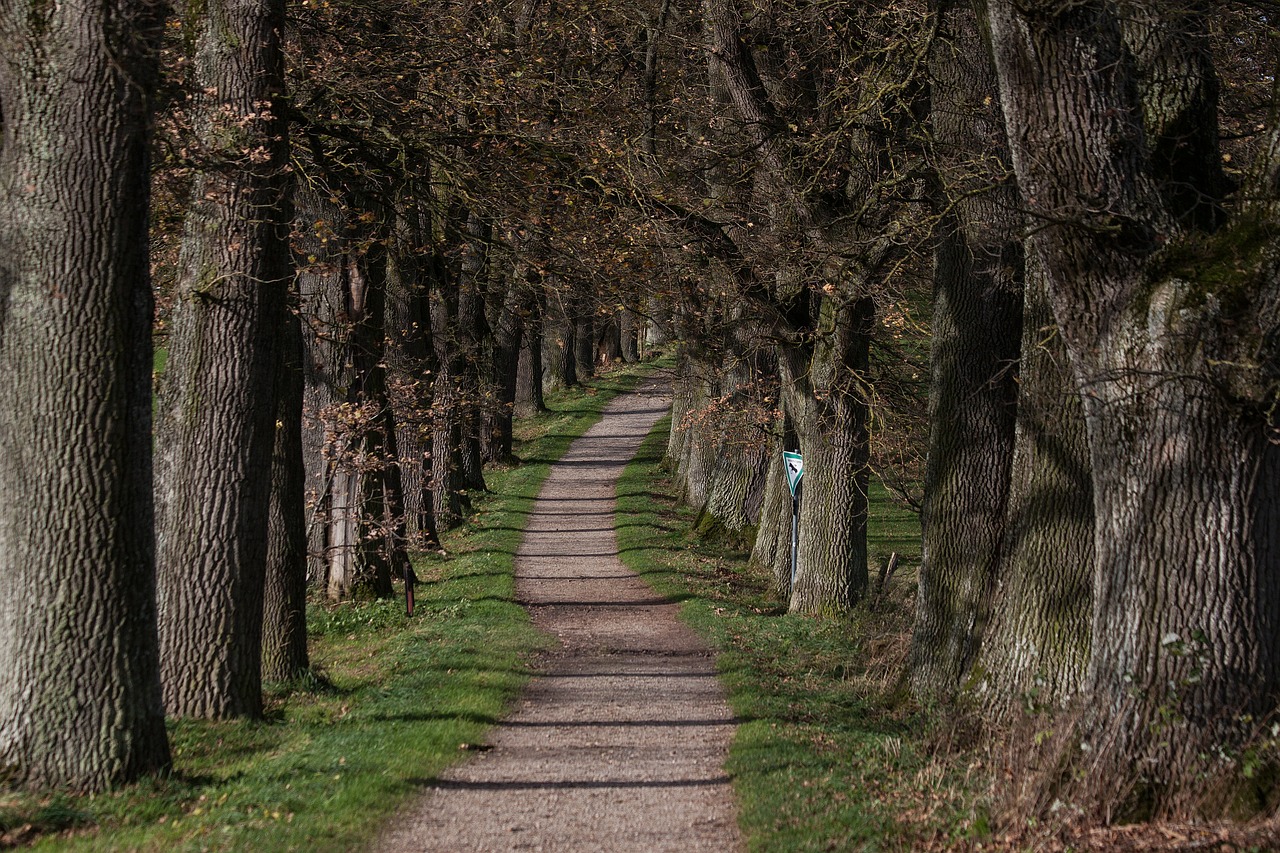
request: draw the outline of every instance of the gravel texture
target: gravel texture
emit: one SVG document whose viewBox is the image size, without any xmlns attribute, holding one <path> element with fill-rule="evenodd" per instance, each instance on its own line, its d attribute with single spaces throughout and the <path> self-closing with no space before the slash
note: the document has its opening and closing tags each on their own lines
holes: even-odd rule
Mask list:
<svg viewBox="0 0 1280 853">
<path fill-rule="evenodd" d="M 476 755 L 430 786 L 375 844 L 376 851 L 734 851 L 742 849 L 730 784 L 723 767 L 734 725 L 708 649 L 677 617 L 676 606 L 660 597 L 620 563 L 613 527 L 616 480 L 654 423 L 668 411 L 668 401 L 659 385 L 614 399 L 601 422 L 579 439 L 553 468 L 534 509 L 516 560 L 517 594 L 541 628 L 559 638 L 562 647 L 542 657 L 537 672 L 517 708 Z"/>
</svg>

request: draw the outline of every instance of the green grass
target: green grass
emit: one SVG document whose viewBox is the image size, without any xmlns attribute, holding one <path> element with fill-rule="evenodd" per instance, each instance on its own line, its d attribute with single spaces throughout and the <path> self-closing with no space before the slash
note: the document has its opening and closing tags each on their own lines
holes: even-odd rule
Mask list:
<svg viewBox="0 0 1280 853">
<path fill-rule="evenodd" d="M 900 698 L 899 678 L 910 635 L 914 574 L 920 558 L 919 525 L 914 514 L 892 505 L 885 490 L 877 485 L 871 492 L 870 541 L 873 562 L 897 550 L 903 562 L 873 610 L 863 606 L 844 619 L 817 619 L 785 615 L 785 605 L 772 595 L 768 575 L 747 565 L 747 554 L 700 542 L 688 532 L 695 513 L 677 505 L 661 465 L 669 423 L 663 421 L 648 438 L 619 484 L 619 542 L 624 562 L 665 594 L 683 602 L 682 616 L 719 651 L 719 664 L 739 725 L 727 765 L 739 801 L 741 825 L 753 850 L 910 850 L 937 843 L 943 846 L 985 831 L 985 819 L 964 771 L 930 757 L 930 734 L 936 722 Z"/>
<path fill-rule="evenodd" d="M 177 721 L 169 724 L 175 773 L 92 798 L 0 793 L 0 846 L 33 842 L 36 849 L 81 850 L 277 850 L 340 851 L 367 846 L 401 803 L 467 752 L 465 745 L 483 743 L 488 728 L 501 719 L 527 679 L 530 656 L 547 643 L 514 600 L 513 561 L 520 534 L 550 463 L 596 420 L 607 400 L 636 383 L 636 374 L 624 371 L 593 382 L 591 388 L 549 395 L 550 412 L 518 424 L 516 452 L 526 463 L 486 473 L 491 492 L 476 496 L 470 524 L 447 535 L 443 544 L 450 557 L 418 557 L 417 572 L 426 582 L 418 589 L 416 616 L 406 618 L 399 600 L 311 607 L 307 616 L 316 677 L 305 684 L 272 688 L 266 721 Z"/>
</svg>

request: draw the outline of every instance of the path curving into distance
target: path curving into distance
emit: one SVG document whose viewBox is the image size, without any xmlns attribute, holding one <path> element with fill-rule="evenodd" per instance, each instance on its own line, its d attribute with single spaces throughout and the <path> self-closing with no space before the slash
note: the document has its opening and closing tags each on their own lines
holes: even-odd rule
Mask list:
<svg viewBox="0 0 1280 853">
<path fill-rule="evenodd" d="M 615 484 L 649 430 L 668 410 L 668 398 L 660 387 L 650 386 L 614 399 L 601 421 L 575 442 L 552 470 L 535 505 L 516 560 L 517 594 L 538 626 L 559 638 L 562 646 L 544 657 L 513 714 L 492 733 L 487 750 L 445 773 L 373 847 L 380 851 L 736 851 L 742 849 L 730 784 L 723 768 L 733 730 L 732 716 L 716 676 L 712 652 L 677 618 L 677 610 L 620 563 L 614 530 Z"/>
</svg>

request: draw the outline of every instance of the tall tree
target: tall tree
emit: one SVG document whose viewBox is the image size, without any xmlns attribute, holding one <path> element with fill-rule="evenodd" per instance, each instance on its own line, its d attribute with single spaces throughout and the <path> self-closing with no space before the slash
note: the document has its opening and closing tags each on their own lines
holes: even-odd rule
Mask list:
<svg viewBox="0 0 1280 853">
<path fill-rule="evenodd" d="M 156 480 L 160 634 L 165 702 L 171 714 L 198 718 L 261 714 L 261 640 L 270 479 L 276 420 L 275 389 L 281 318 L 292 270 L 288 245 L 291 215 L 287 207 L 289 145 L 284 115 L 283 0 L 211 0 L 195 20 L 193 124 L 200 161 L 184 232 L 169 355 L 159 409 Z"/>
<path fill-rule="evenodd" d="M 806 500 L 802 502 L 799 564 L 790 607 L 796 612 L 819 613 L 847 609 L 868 589 L 866 525 L 869 466 L 869 346 L 876 327 L 876 299 L 886 294 L 886 276 L 905 265 L 914 239 L 909 232 L 920 197 L 919 181 L 909 180 L 917 144 L 910 137 L 922 91 L 914 41 L 918 19 L 911 8 L 858 7 L 836 17 L 833 26 L 815 26 L 815 7 L 807 3 L 776 4 L 747 13 L 729 0 L 705 0 L 703 7 L 712 101 L 730 103 L 732 111 L 714 122 L 731 126 L 756 170 L 749 178 L 756 204 L 732 232 L 756 267 L 741 277 L 745 295 L 762 308 L 777 340 L 782 403 L 806 460 Z M 761 286 L 780 265 L 786 271 L 770 289 Z M 835 120 L 844 113 L 860 116 L 857 122 Z M 715 167 L 722 171 L 734 167 L 724 159 Z M 830 158 L 826 146 L 835 146 L 841 154 Z M 752 236 L 764 231 L 769 243 Z"/>
<path fill-rule="evenodd" d="M 1241 743 L 1256 718 L 1273 710 L 1280 682 L 1280 446 L 1274 442 L 1280 306 L 1276 211 L 1279 127 L 1270 122 L 1249 181 L 1229 200 L 1217 150 L 1217 86 L 1206 38 L 1207 4 L 1013 2 L 993 0 L 986 9 L 1020 193 L 1036 227 L 1031 244 L 1044 268 L 1049 298 L 1083 396 L 1096 512 L 1093 647 L 1084 689 L 1092 696 L 1083 735 L 1100 761 L 1090 783 L 1106 797 L 1128 783 L 1157 803 L 1177 801 L 1206 769 L 1201 758 Z M 1159 56 L 1159 74 L 1143 75 L 1151 56 Z M 1176 155 L 1186 148 L 1200 153 L 1190 161 Z"/>
<path fill-rule="evenodd" d="M 924 543 L 911 656 L 911 681 L 919 694 L 947 695 L 956 688 L 975 660 L 999 566 L 1014 442 L 1014 421 L 1023 290 L 1022 224 L 1015 187 L 1008 178 L 1008 157 L 993 70 L 971 6 L 966 0 L 942 0 L 933 10 L 939 19 L 930 54 L 931 110 L 940 215 L 935 247 L 933 333 L 931 343 L 932 381 L 929 396 L 929 446 L 922 515 Z"/>
<path fill-rule="evenodd" d="M 103 790 L 165 768 L 170 762 L 161 701 L 155 617 L 151 428 L 152 304 L 148 267 L 148 130 L 163 4 L 136 0 L 48 3 L 35 0 L 0 5 L 0 102 L 3 106 L 3 143 L 0 154 L 0 515 L 0 777 L 33 787 Z"/>
<path fill-rule="evenodd" d="M 302 446 L 303 350 L 300 320 L 295 310 L 288 310 L 282 318 L 280 336 L 281 353 L 277 383 L 277 417 L 271 469 L 271 488 L 265 585 L 262 651 L 263 680 L 280 682 L 295 679 L 306 671 L 309 665 L 306 630 L 307 540 L 306 530 L 305 471 Z"/>
<path fill-rule="evenodd" d="M 394 517 L 399 504 L 394 416 L 387 396 L 385 350 L 386 254 L 383 235 L 369 228 L 376 215 L 354 211 L 354 200 L 340 201 L 338 189 L 324 186 L 319 175 L 307 175 L 308 185 L 297 192 L 299 281 L 305 355 L 304 434 L 311 526 L 309 552 L 311 581 L 323 586 L 335 601 L 355 595 L 390 596 L 392 574 L 403 568 L 402 518 Z M 332 182 L 338 175 L 323 176 Z"/>
<path fill-rule="evenodd" d="M 996 713 L 1030 707 L 1061 708 L 1080 691 L 1089 659 L 1093 584 L 1093 506 L 1089 456 L 1081 403 L 1060 333 L 1054 324 L 1037 258 L 1033 255 L 1027 264 L 1019 377 L 1017 424 L 997 576 L 990 592 L 989 614 L 973 682 L 984 687 L 986 704 Z"/>
</svg>

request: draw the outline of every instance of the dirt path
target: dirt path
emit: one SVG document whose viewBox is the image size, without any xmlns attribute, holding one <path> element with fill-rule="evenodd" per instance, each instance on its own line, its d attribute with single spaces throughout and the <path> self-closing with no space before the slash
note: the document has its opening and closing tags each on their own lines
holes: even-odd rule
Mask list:
<svg viewBox="0 0 1280 853">
<path fill-rule="evenodd" d="M 449 772 L 374 847 L 381 851 L 734 851 L 742 848 L 729 781 L 722 768 L 733 727 L 709 650 L 676 617 L 676 606 L 665 602 L 619 562 L 613 528 L 615 481 L 654 423 L 667 411 L 667 399 L 651 388 L 613 400 L 601 421 L 574 444 L 548 476 L 516 560 L 517 593 L 540 627 L 560 638 L 563 647 L 545 657 L 515 712 L 491 735 L 490 749 Z"/>
</svg>

